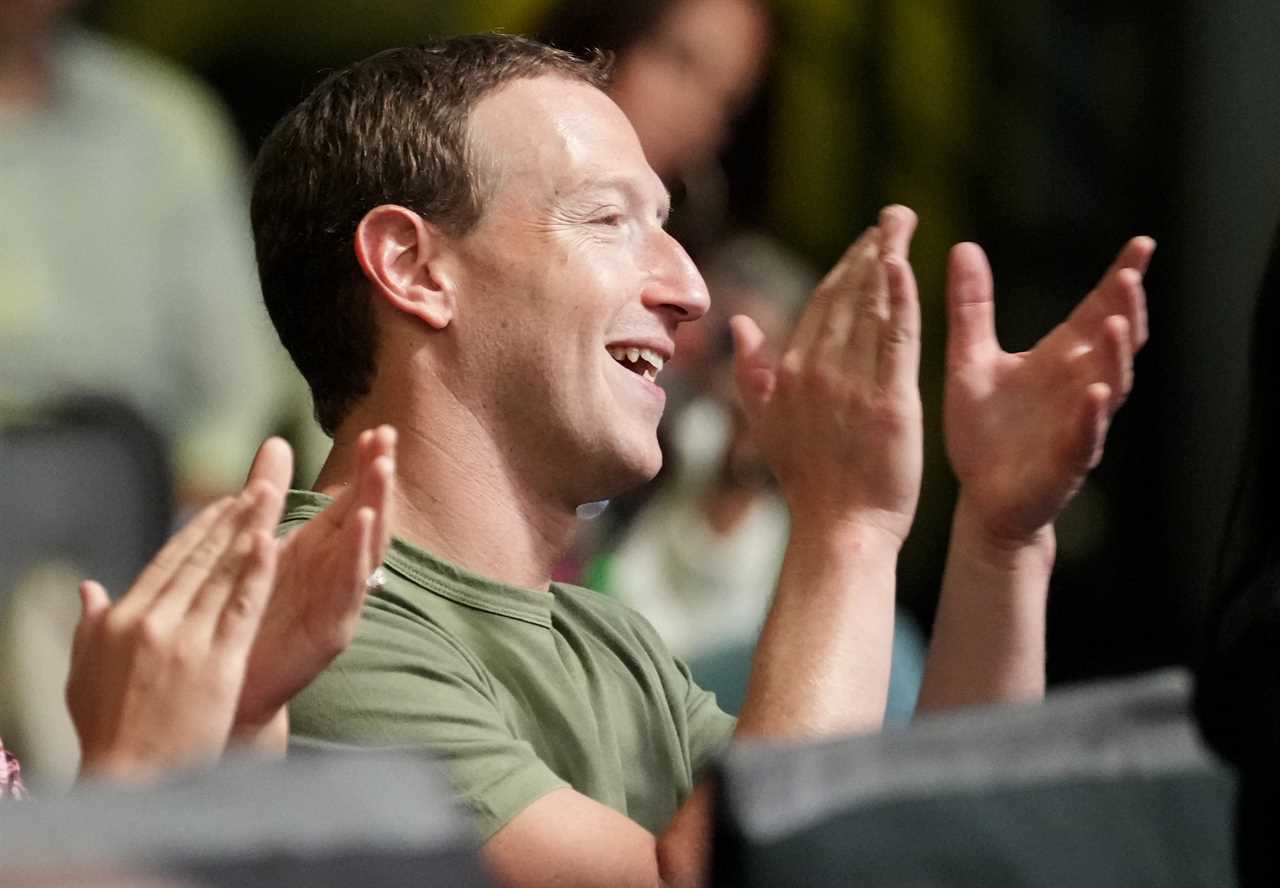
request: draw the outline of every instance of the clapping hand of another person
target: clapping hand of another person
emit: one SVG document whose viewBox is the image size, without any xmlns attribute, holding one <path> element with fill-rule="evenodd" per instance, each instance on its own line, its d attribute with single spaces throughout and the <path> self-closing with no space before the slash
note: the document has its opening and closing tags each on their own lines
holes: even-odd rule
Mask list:
<svg viewBox="0 0 1280 888">
<path fill-rule="evenodd" d="M 279 568 L 274 589 L 250 656 L 245 684 L 236 715 L 237 737 L 282 750 L 288 732 L 284 705 L 349 645 L 354 636 L 371 573 L 381 564 L 390 542 L 392 493 L 394 487 L 396 432 L 388 425 L 363 432 L 358 439 L 355 479 L 319 516 L 279 541 Z M 276 485 L 286 485 L 293 466 L 288 446 L 279 441 L 263 444 L 250 472 L 250 484 L 263 478 Z"/>
<path fill-rule="evenodd" d="M 141 780 L 170 769 L 211 764 L 221 757 L 231 735 L 254 742 L 262 748 L 282 751 L 287 729 L 285 704 L 340 652 L 353 637 L 370 572 L 380 563 L 389 543 L 389 509 L 394 476 L 395 431 L 384 427 L 361 435 L 358 481 L 303 529 L 281 540 L 273 536 L 292 469 L 292 454 L 286 442 L 271 438 L 260 448 L 244 492 L 209 505 L 165 545 L 121 599 L 112 605 L 100 584 L 87 580 L 81 587 L 83 613 L 74 638 L 67 701 L 82 748 L 81 774 Z"/>
<path fill-rule="evenodd" d="M 278 551 L 271 534 L 280 511 L 283 490 L 261 480 L 251 484 L 236 498 L 225 498 L 208 506 L 162 548 L 119 602 L 112 604 L 101 584 L 86 580 L 80 587 L 83 613 L 74 635 L 67 702 L 81 745 L 81 773 L 118 779 L 144 779 L 169 769 L 213 763 L 223 754 L 244 680 L 245 666 L 275 579 Z"/>
</svg>

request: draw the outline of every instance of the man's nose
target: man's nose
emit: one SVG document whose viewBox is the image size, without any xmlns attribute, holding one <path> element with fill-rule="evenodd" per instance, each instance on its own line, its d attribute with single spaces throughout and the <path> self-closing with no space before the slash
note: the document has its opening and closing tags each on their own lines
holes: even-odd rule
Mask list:
<svg viewBox="0 0 1280 888">
<path fill-rule="evenodd" d="M 666 232 L 662 230 L 651 275 L 642 292 L 642 300 L 645 307 L 673 314 L 677 323 L 699 319 L 706 313 L 710 305 L 709 292 L 698 269 L 679 243 Z"/>
</svg>

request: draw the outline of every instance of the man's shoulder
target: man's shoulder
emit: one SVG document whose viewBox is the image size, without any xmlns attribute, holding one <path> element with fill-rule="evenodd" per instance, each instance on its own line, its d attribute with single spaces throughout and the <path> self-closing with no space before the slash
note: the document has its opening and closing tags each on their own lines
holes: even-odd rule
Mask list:
<svg viewBox="0 0 1280 888">
<path fill-rule="evenodd" d="M 559 609 L 571 619 L 591 630 L 616 635 L 624 635 L 638 642 L 655 654 L 660 654 L 665 661 L 669 656 L 665 643 L 648 619 L 640 612 L 608 594 L 587 588 L 563 583 L 552 583 L 552 590 Z"/>
</svg>

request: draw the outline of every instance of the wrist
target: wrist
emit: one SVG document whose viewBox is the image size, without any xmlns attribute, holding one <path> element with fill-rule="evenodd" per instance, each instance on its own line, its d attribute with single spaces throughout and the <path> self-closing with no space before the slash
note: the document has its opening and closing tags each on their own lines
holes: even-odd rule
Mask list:
<svg viewBox="0 0 1280 888">
<path fill-rule="evenodd" d="M 894 524 L 871 512 L 862 512 L 840 515 L 800 511 L 793 508 L 791 512 L 790 537 L 791 544 L 802 548 L 816 556 L 862 552 L 868 554 L 879 553 L 896 560 L 905 536 Z"/>
<path fill-rule="evenodd" d="M 164 769 L 155 764 L 129 756 L 116 753 L 96 754 L 90 753 L 82 756 L 76 779 L 77 784 L 96 782 L 105 782 L 127 784 L 146 784 L 155 780 Z"/>
<path fill-rule="evenodd" d="M 1051 572 L 1056 554 L 1056 537 L 1052 524 L 1045 524 L 1029 532 L 1020 529 L 1013 531 L 985 518 L 966 497 L 962 488 L 954 513 L 952 528 L 952 550 L 990 570 L 1005 573 L 1021 572 L 1028 570 Z"/>
<path fill-rule="evenodd" d="M 289 729 L 287 706 L 281 706 L 263 719 L 251 721 L 238 719 L 232 727 L 229 740 L 231 744 L 252 750 L 260 754 L 282 757 L 286 754 Z"/>
</svg>

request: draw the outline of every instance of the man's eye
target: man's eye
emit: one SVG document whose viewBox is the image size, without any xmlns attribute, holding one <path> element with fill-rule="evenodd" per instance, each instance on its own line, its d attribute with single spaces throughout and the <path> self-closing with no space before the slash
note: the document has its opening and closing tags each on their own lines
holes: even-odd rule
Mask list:
<svg viewBox="0 0 1280 888">
<path fill-rule="evenodd" d="M 608 214 L 597 217 L 592 220 L 594 224 L 604 225 L 611 227 L 615 227 L 621 224 L 623 218 L 621 214 L 615 213 L 613 214 Z"/>
</svg>

